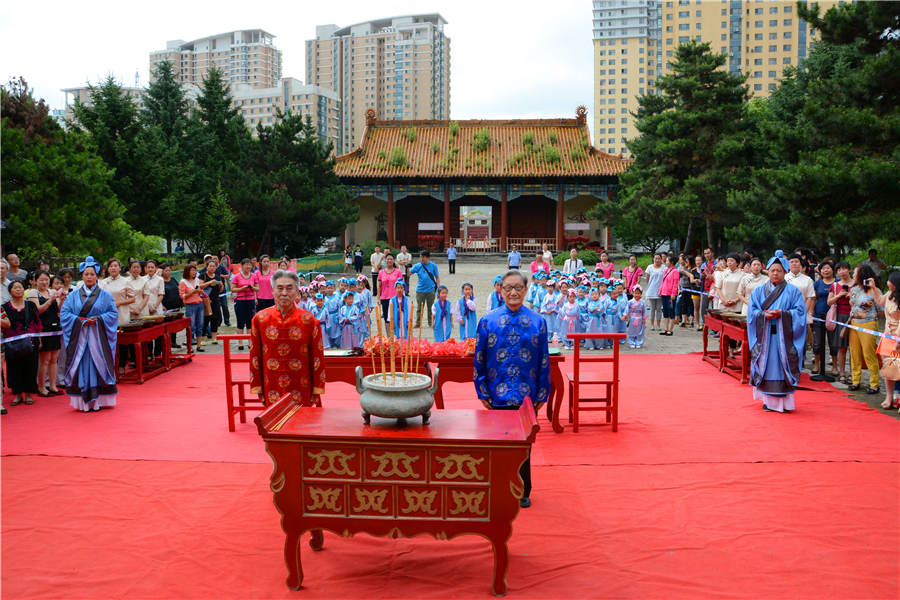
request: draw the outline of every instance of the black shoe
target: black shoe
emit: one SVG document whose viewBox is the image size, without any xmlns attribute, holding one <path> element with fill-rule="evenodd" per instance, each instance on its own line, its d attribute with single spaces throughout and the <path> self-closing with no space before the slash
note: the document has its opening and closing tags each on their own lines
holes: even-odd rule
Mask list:
<svg viewBox="0 0 900 600">
<path fill-rule="evenodd" d="M 237 348 L 237 350 L 241 350 L 241 352 L 244 348 L 244 346 L 242 345 L 238 345 Z"/>
<path fill-rule="evenodd" d="M 173 344 L 171 347 L 171 349 L 181 349 L 182 347 L 182 345 L 180 344 Z"/>
<path fill-rule="evenodd" d="M 523 508 L 527 508 L 531 506 L 531 502 L 529 497 L 525 496 L 520 499 L 520 507 Z"/>
<path fill-rule="evenodd" d="M 847 389 L 850 391 L 855 391 L 859 389 L 861 387 L 857 384 L 852 384 L 847 387 Z"/>
<path fill-rule="evenodd" d="M 0 406 L 0 415 L 5 415 L 9 412 L 8 411 L 5 406 Z"/>
<path fill-rule="evenodd" d="M 824 381 L 826 380 L 824 375 L 818 374 L 814 375 L 813 374 L 810 378 L 811 381 L 815 381 L 819 382 Z"/>
<path fill-rule="evenodd" d="M 866 393 L 871 395 L 880 393 L 880 388 L 876 387 L 877 388 L 868 387 L 866 391 Z"/>
</svg>

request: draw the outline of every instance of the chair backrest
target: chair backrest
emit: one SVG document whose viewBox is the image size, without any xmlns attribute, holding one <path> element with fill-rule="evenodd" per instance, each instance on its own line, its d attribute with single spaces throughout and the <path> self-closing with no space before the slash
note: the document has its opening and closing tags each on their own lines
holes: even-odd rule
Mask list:
<svg viewBox="0 0 900 600">
<path fill-rule="evenodd" d="M 573 355 L 574 367 L 574 381 L 577 386 L 581 380 L 581 367 L 582 363 L 612 363 L 612 379 L 601 381 L 612 383 L 618 383 L 619 349 L 619 340 L 624 339 L 627 335 L 624 333 L 567 333 L 566 338 L 574 340 L 574 351 Z M 581 349 L 581 341 L 589 339 L 609 339 L 613 341 L 613 353 L 610 355 L 590 355 L 582 354 Z"/>
</svg>

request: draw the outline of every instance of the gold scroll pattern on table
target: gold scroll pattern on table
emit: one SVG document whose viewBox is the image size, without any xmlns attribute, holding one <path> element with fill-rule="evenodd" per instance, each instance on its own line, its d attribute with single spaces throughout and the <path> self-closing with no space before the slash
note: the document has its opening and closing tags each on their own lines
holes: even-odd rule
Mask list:
<svg viewBox="0 0 900 600">
<path fill-rule="evenodd" d="M 389 512 L 388 508 L 383 506 L 388 494 L 388 489 L 372 490 L 354 489 L 357 505 L 353 507 L 353 511 L 357 513 L 371 511 L 385 514 Z"/>
<path fill-rule="evenodd" d="M 307 510 L 314 511 L 321 509 L 336 513 L 341 511 L 341 506 L 337 503 L 343 490 L 339 488 L 326 489 L 314 487 L 310 487 L 309 490 L 311 502 L 307 505 Z"/>
<path fill-rule="evenodd" d="M 309 468 L 307 472 L 309 476 L 334 474 L 336 476 L 344 476 L 355 477 L 356 475 L 349 462 L 356 456 L 356 453 L 345 453 L 339 450 L 321 450 L 317 452 L 309 452 L 307 456 L 316 462 Z"/>
<path fill-rule="evenodd" d="M 413 464 L 419 460 L 420 456 L 411 456 L 402 452 L 384 452 L 383 454 L 370 456 L 377 464 L 377 468 L 371 471 L 370 477 L 385 477 L 416 478 L 417 475 L 413 468 Z"/>
<path fill-rule="evenodd" d="M 485 514 L 485 509 L 481 507 L 483 501 L 486 494 L 486 491 L 481 491 L 465 492 L 457 490 L 453 490 L 451 495 L 456 507 L 450 508 L 449 513 L 455 515 L 466 513 L 480 516 Z"/>
<path fill-rule="evenodd" d="M 441 464 L 442 470 L 435 474 L 435 479 L 441 479 L 452 480 L 458 478 L 465 480 L 472 480 L 483 481 L 485 478 L 478 473 L 478 465 L 484 461 L 484 457 L 476 458 L 467 454 L 450 454 L 445 457 L 435 457 L 436 461 Z"/>
<path fill-rule="evenodd" d="M 437 490 L 415 491 L 406 489 L 402 491 L 406 502 L 406 506 L 401 508 L 401 513 L 408 514 L 418 512 L 422 512 L 431 515 L 437 515 L 437 510 L 432 505 L 437 496 Z"/>
</svg>

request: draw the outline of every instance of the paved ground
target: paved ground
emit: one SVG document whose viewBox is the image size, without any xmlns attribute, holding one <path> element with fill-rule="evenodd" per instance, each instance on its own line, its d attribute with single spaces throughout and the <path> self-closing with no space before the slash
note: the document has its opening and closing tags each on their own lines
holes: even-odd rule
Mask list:
<svg viewBox="0 0 900 600">
<path fill-rule="evenodd" d="M 440 282 L 450 288 L 450 298 L 453 302 L 458 299 L 461 285 L 465 282 L 473 283 L 478 304 L 478 315 L 484 314 L 486 300 L 493 288 L 491 282 L 497 274 L 505 272 L 506 268 L 505 260 L 498 257 L 461 257 L 457 262 L 455 274 L 449 274 L 447 260 L 440 258 L 435 261 L 439 268 Z M 695 330 L 676 327 L 673 336 L 660 336 L 655 331 L 647 333 L 644 347 L 639 350 L 634 350 L 625 345 L 620 346 L 623 353 L 653 353 L 676 354 L 699 352 L 702 348 L 702 333 Z M 852 400 L 862 402 L 873 408 L 878 408 L 884 397 L 883 393 L 874 395 L 865 394 L 865 385 L 861 391 L 855 393 L 847 391 L 845 386 L 839 383 L 834 386 L 847 393 Z M 222 344 L 215 345 L 207 343 L 203 348 L 206 353 L 222 354 Z M 235 328 L 222 326 L 219 333 L 235 333 Z M 424 338 L 433 339 L 432 333 L 427 327 L 423 327 Z M 411 287 L 415 288 L 417 276 L 412 276 Z M 231 324 L 235 323 L 232 304 L 231 309 Z M 884 411 L 898 417 L 897 410 Z M 867 374 L 863 372 L 863 381 L 867 381 Z M 600 353 L 604 351 L 587 351 L 593 353 Z M 849 355 L 847 359 L 849 371 Z M 812 358 L 808 356 L 810 364 Z M 710 366 L 711 373 L 714 367 Z M 453 330 L 458 331 L 458 327 Z"/>
</svg>

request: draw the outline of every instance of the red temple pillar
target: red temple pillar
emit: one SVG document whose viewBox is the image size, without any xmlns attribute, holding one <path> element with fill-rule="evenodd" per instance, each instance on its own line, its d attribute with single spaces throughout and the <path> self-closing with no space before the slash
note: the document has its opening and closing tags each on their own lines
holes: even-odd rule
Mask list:
<svg viewBox="0 0 900 600">
<path fill-rule="evenodd" d="M 500 250 L 505 253 L 508 249 L 508 218 L 507 214 L 508 209 L 507 186 L 503 185 L 501 189 L 501 216 L 500 221 L 501 225 L 500 238 Z"/>
<path fill-rule="evenodd" d="M 559 252 L 565 250 L 564 243 L 564 190 L 562 185 L 560 185 L 558 193 L 557 216 L 556 241 L 557 251 Z"/>
<path fill-rule="evenodd" d="M 449 186 L 445 186 L 444 193 L 443 219 L 444 231 L 444 238 L 445 248 L 448 247 L 451 241 L 450 220 L 450 195 Z"/>
<path fill-rule="evenodd" d="M 394 207 L 393 189 L 392 186 L 388 186 L 388 205 L 387 209 L 388 229 L 388 245 L 392 247 L 395 245 L 395 230 Z"/>
</svg>

